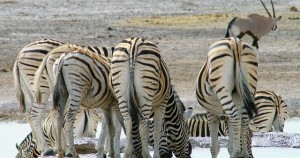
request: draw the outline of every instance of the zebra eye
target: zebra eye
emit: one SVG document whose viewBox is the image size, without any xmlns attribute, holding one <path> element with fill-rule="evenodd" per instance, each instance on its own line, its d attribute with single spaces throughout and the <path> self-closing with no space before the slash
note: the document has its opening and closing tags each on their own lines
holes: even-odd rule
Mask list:
<svg viewBox="0 0 300 158">
<path fill-rule="evenodd" d="M 274 31 L 277 29 L 277 25 L 274 25 L 272 28 L 273 32 Z"/>
</svg>

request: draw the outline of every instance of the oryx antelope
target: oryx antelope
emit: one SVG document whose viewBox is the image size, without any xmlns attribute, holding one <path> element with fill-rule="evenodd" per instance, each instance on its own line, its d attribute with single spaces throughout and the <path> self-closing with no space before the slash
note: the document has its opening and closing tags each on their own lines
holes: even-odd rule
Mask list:
<svg viewBox="0 0 300 158">
<path fill-rule="evenodd" d="M 253 46 L 254 46 L 258 49 L 259 48 L 258 43 L 257 43 L 260 38 L 265 35 L 272 30 L 273 31 L 275 31 L 277 27 L 277 23 L 281 18 L 281 16 L 277 17 L 275 15 L 275 11 L 274 6 L 272 0 L 271 1 L 273 13 L 273 18 L 263 2 L 260 0 L 262 4 L 267 12 L 269 16 L 269 17 L 257 14 L 252 14 L 246 17 L 236 17 L 232 19 L 229 23 L 227 28 L 227 32 L 225 37 L 235 36 L 239 38 L 241 38 L 246 34 L 250 35 L 253 39 L 252 47 Z"/>
</svg>

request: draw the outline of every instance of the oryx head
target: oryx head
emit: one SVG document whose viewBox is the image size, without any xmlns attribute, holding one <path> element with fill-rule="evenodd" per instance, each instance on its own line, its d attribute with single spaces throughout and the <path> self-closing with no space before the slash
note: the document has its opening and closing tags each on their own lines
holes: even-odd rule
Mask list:
<svg viewBox="0 0 300 158">
<path fill-rule="evenodd" d="M 277 20 L 278 22 L 281 18 L 281 16 L 277 17 L 275 15 L 275 11 L 274 6 L 272 0 L 270 0 L 272 6 L 273 16 L 273 18 L 272 16 L 266 7 L 262 0 L 260 0 L 263 6 L 268 14 L 271 19 L 272 17 L 272 21 L 273 25 L 272 29 L 273 31 L 277 29 Z"/>
</svg>

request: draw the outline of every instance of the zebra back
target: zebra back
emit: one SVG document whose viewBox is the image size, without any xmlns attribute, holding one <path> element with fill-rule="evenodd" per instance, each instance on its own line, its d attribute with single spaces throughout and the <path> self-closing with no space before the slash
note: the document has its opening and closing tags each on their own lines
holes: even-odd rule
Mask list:
<svg viewBox="0 0 300 158">
<path fill-rule="evenodd" d="M 75 44 L 66 44 L 58 47 L 54 49 L 46 55 L 43 59 L 43 60 L 35 74 L 34 79 L 34 84 L 35 96 L 37 100 L 37 103 L 40 103 L 41 99 L 41 95 L 42 93 L 40 88 L 41 86 L 39 85 L 43 82 L 40 82 L 41 76 L 44 72 L 47 79 L 47 83 L 49 86 L 51 92 L 53 92 L 53 82 L 54 78 L 53 73 L 53 66 L 55 61 L 64 53 L 69 53 L 73 51 L 79 51 L 82 53 L 94 58 L 99 61 L 103 60 L 106 62 L 110 63 L 110 60 L 107 58 L 103 58 L 98 55 L 103 55 L 112 56 L 112 51 L 115 49 L 112 47 L 107 47 L 109 48 L 103 47 L 84 46 L 80 46 Z"/>
</svg>

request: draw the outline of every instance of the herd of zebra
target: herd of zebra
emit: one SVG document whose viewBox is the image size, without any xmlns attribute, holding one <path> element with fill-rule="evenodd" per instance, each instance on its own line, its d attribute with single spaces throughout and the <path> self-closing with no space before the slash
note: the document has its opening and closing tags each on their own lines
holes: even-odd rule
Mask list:
<svg viewBox="0 0 300 158">
<path fill-rule="evenodd" d="M 102 130 L 96 148 L 98 157 L 120 157 L 120 133 L 123 127 L 126 137 L 126 143 L 124 157 L 150 157 L 148 146 L 153 146 L 154 152 L 153 157 L 183 157 L 190 157 L 192 150 L 188 137 L 211 137 L 211 153 L 213 158 L 217 157 L 220 149 L 218 140 L 218 136 L 229 136 L 228 151 L 231 157 L 253 157 L 251 146 L 252 131 L 256 132 L 283 131 L 284 123 L 287 118 L 287 105 L 281 97 L 269 90 L 257 91 L 257 72 L 258 62 L 255 51 L 247 44 L 234 36 L 219 40 L 210 46 L 207 58 L 199 73 L 196 83 L 196 97 L 199 104 L 208 112 L 192 115 L 192 107 L 186 109 L 179 97 L 171 80 L 167 64 L 165 63 L 158 47 L 152 42 L 139 38 L 129 38 L 122 41 L 114 47 L 104 47 L 82 46 L 66 43 L 51 39 L 44 39 L 33 42 L 23 48 L 18 55 L 14 67 L 14 76 L 18 103 L 22 112 L 28 111 L 29 121 L 32 131 L 20 144 L 16 146 L 19 152 L 16 157 L 23 158 L 54 155 L 72 157 L 78 157 L 74 147 L 74 138 L 87 137 L 95 137 L 97 125 L 100 119 L 99 107 L 103 113 Z M 52 95 L 53 105 L 49 114 L 42 124 L 47 102 Z M 27 111 L 25 104 L 25 97 L 29 97 L 32 105 Z"/>
</svg>

